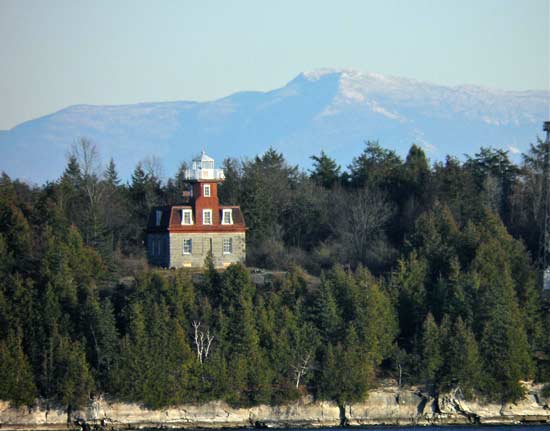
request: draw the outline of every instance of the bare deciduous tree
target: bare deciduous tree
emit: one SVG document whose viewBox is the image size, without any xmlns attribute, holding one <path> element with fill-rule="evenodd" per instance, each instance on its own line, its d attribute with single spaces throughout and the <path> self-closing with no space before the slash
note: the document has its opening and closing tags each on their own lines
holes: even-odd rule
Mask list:
<svg viewBox="0 0 550 431">
<path fill-rule="evenodd" d="M 86 228 L 82 230 L 87 244 L 94 243 L 97 239 L 99 234 L 98 229 L 100 218 L 101 203 L 105 187 L 100 180 L 102 169 L 99 154 L 96 147 L 91 141 L 86 138 L 80 138 L 72 147 L 71 153 L 77 160 L 81 170 L 82 178 L 82 189 L 85 195 L 87 204 L 86 213 L 87 218 L 86 223 Z"/>
<path fill-rule="evenodd" d="M 197 355 L 198 360 L 201 364 L 205 362 L 210 352 L 211 345 L 215 337 L 210 333 L 209 329 L 206 330 L 206 334 L 204 331 L 200 330 L 201 322 L 197 321 L 193 321 L 194 333 L 194 342 L 196 347 Z"/>
<path fill-rule="evenodd" d="M 387 248 L 385 233 L 385 228 L 394 211 L 381 193 L 366 188 L 353 194 L 352 199 L 348 199 L 340 205 L 341 215 L 338 219 L 335 227 L 346 249 L 351 262 L 369 263 L 374 252 L 383 260 L 383 255 L 390 252 Z"/>
<path fill-rule="evenodd" d="M 311 365 L 312 353 L 307 351 L 301 358 L 298 364 L 291 366 L 294 370 L 295 379 L 296 383 L 296 388 L 298 388 L 300 383 L 301 378 L 305 376 L 311 369 Z"/>
<path fill-rule="evenodd" d="M 164 172 L 161 159 L 157 156 L 151 155 L 147 157 L 142 161 L 143 168 L 146 174 L 151 177 L 157 179 L 155 180 L 161 181 L 164 176 Z"/>
</svg>

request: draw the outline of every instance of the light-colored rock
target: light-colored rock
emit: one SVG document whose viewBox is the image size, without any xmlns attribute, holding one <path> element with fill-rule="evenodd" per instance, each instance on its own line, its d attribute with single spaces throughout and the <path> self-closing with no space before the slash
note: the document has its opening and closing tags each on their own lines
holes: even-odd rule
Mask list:
<svg viewBox="0 0 550 431">
<path fill-rule="evenodd" d="M 508 424 L 530 422 L 550 422 L 550 411 L 546 402 L 541 395 L 543 385 L 535 385 L 529 382 L 523 382 L 527 393 L 525 398 L 515 403 L 506 403 L 484 402 L 481 400 L 465 400 L 459 391 L 454 391 L 444 394 L 438 395 L 438 409 L 442 417 L 449 417 L 462 415 L 468 418 L 472 421 L 482 424 Z"/>
<path fill-rule="evenodd" d="M 527 391 L 526 399 L 513 404 L 485 403 L 479 400 L 467 401 L 457 389 L 434 397 L 415 387 L 401 388 L 394 385 L 387 385 L 371 391 L 365 401 L 340 407 L 334 402 L 316 401 L 311 397 L 305 397 L 293 403 L 281 406 L 262 405 L 249 408 L 234 408 L 221 401 L 211 402 L 201 405 L 182 405 L 153 411 L 138 404 L 117 402 L 101 398 L 91 401 L 86 408 L 71 414 L 70 423 L 66 410 L 51 408 L 40 402 L 33 408 L 11 408 L 7 402 L 0 401 L 0 426 L 1 430 L 59 430 L 74 426 L 74 420 L 100 426 L 107 429 L 170 428 L 215 428 L 230 427 L 234 428 L 253 427 L 293 428 L 300 427 L 334 427 L 342 424 L 355 425 L 404 425 L 459 424 L 477 423 L 484 424 L 504 424 L 538 422 L 550 423 L 550 410 L 547 401 L 541 395 L 542 386 L 525 383 Z"/>
<path fill-rule="evenodd" d="M 421 423 L 432 418 L 433 414 L 433 406 L 434 402 L 433 398 L 423 394 L 415 388 L 399 388 L 395 386 L 388 386 L 388 387 L 377 389 L 370 391 L 368 397 L 364 402 L 354 404 L 347 406 L 345 411 L 347 423 L 351 425 L 378 424 L 412 424 Z"/>
<path fill-rule="evenodd" d="M 58 409 L 50 409 L 44 404 L 39 402 L 32 408 L 25 407 L 15 408 L 11 408 L 8 402 L 0 401 L 0 428 L 4 428 L 6 425 L 11 424 L 19 426 L 18 428 L 25 428 L 48 429 L 50 425 L 57 425 L 61 424 L 66 426 L 68 417 L 65 411 Z"/>
<path fill-rule="evenodd" d="M 320 401 L 316 402 L 310 397 L 306 397 L 294 403 L 282 406 L 272 406 L 262 405 L 249 408 L 233 408 L 221 401 L 210 402 L 202 405 L 186 405 L 156 410 L 148 409 L 138 404 L 113 402 L 103 399 L 93 400 L 84 410 L 71 412 L 71 423 L 77 420 L 110 428 L 197 428 L 246 427 L 262 426 L 273 427 L 319 427 L 338 426 L 340 422 L 340 408 L 334 403 Z M 27 429 L 66 429 L 68 422 L 68 414 L 60 409 L 47 410 L 45 406 L 40 405 L 33 409 L 23 408 L 10 408 L 8 403 L 0 401 L 0 428 L 4 430 Z"/>
</svg>

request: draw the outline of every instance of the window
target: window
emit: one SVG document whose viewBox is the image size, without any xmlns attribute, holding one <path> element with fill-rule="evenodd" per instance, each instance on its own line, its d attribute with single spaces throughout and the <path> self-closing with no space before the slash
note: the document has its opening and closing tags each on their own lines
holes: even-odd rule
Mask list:
<svg viewBox="0 0 550 431">
<path fill-rule="evenodd" d="M 203 212 L 203 224 L 206 225 L 211 225 L 212 223 L 212 210 L 210 209 L 204 209 Z"/>
<path fill-rule="evenodd" d="M 160 210 L 156 210 L 156 226 L 160 226 L 161 219 L 162 215 L 162 211 Z"/>
<path fill-rule="evenodd" d="M 184 239 L 183 242 L 183 254 L 191 254 L 192 252 L 192 239 Z"/>
<path fill-rule="evenodd" d="M 210 197 L 211 195 L 211 186 L 208 184 L 206 184 L 202 187 L 204 187 L 204 194 L 203 192 L 204 197 Z"/>
<path fill-rule="evenodd" d="M 150 252 L 151 256 L 155 256 L 155 241 L 156 240 L 152 239 L 150 241 Z"/>
<path fill-rule="evenodd" d="M 232 215 L 232 210 L 230 209 L 223 209 L 222 218 L 222 224 L 233 224 Z"/>
<path fill-rule="evenodd" d="M 161 254 L 161 240 L 159 240 L 161 239 L 157 240 L 157 255 L 160 256 Z"/>
<path fill-rule="evenodd" d="M 192 210 L 190 209 L 183 209 L 182 211 L 182 215 L 181 224 L 184 225 L 191 225 L 193 224 L 192 215 Z"/>
<path fill-rule="evenodd" d="M 224 238 L 223 241 L 223 254 L 231 254 L 232 252 L 232 238 Z"/>
</svg>

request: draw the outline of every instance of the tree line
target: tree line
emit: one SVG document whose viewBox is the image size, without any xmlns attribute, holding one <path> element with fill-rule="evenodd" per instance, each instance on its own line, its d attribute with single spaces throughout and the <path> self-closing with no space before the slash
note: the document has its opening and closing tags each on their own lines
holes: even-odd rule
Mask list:
<svg viewBox="0 0 550 431">
<path fill-rule="evenodd" d="M 435 391 L 459 387 L 466 396 L 479 395 L 492 400 L 518 400 L 524 395 L 521 380 L 549 381 L 550 321 L 538 282 L 536 265 L 542 221 L 543 141 L 537 141 L 516 165 L 505 151 L 485 148 L 461 161 L 451 157 L 431 165 L 421 148 L 413 144 L 405 159 L 371 141 L 345 170 L 323 152 L 312 157 L 312 167 L 307 173 L 290 164 L 273 148 L 250 160 L 225 159 L 226 180 L 219 191 L 221 202 L 241 205 L 248 228 L 248 265 L 283 270 L 259 283 L 245 266 L 233 265 L 223 272 L 215 271 L 209 258 L 202 274 L 147 268 L 143 238 L 148 213 L 154 205 L 177 203 L 186 187 L 183 163 L 175 176 L 164 182 L 154 159 L 138 164 L 127 184 L 122 183 L 112 160 L 101 170 L 94 146 L 84 139 L 75 147 L 59 180 L 34 187 L 3 174 L 0 180 L 0 397 L 16 405 L 33 404 L 38 397 L 73 410 L 85 404 L 89 398 L 101 393 L 154 407 L 221 399 L 238 406 L 289 402 L 307 393 L 342 404 L 362 400 L 381 377 L 392 377 L 404 384 L 421 384 Z"/>
</svg>

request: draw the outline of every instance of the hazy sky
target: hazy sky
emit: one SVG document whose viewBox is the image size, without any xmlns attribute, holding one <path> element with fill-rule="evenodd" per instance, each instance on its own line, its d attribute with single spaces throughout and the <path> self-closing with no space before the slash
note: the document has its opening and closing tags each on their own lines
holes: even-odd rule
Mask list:
<svg viewBox="0 0 550 431">
<path fill-rule="evenodd" d="M 323 67 L 352 68 L 453 85 L 465 83 L 512 89 L 549 89 L 550 64 L 549 31 L 550 21 L 549 0 L 518 0 L 364 1 L 300 1 L 296 0 L 206 1 L 108 1 L 90 0 L 46 1 L 0 0 L 0 129 L 8 129 L 24 121 L 76 104 L 120 104 L 150 101 L 215 99 L 239 90 L 268 90 L 282 86 L 300 72 Z"/>
</svg>

